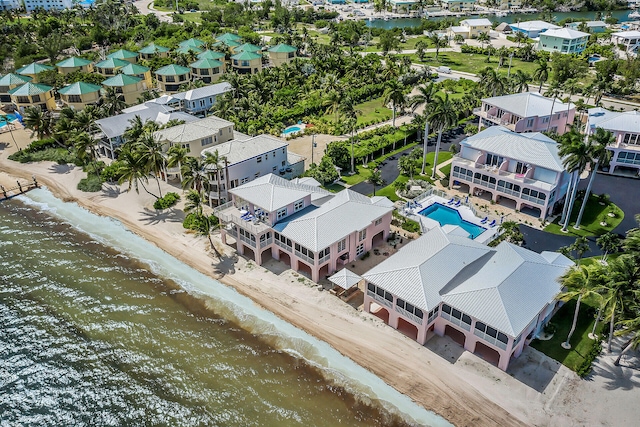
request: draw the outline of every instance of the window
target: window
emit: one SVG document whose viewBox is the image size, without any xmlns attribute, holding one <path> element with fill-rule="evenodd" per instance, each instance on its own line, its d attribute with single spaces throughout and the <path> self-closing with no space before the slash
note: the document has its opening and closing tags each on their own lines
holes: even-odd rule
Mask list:
<svg viewBox="0 0 640 427">
<path fill-rule="evenodd" d="M 526 127 L 530 128 L 533 127 L 534 121 L 534 119 L 532 118 L 528 119 L 527 122 Z"/>
<path fill-rule="evenodd" d="M 286 207 L 277 211 L 276 217 L 278 221 L 279 220 L 283 218 L 287 215 L 287 209 Z"/>
<path fill-rule="evenodd" d="M 277 168 L 278 167 L 274 166 L 272 168 L 272 172 L 276 172 Z"/>
<path fill-rule="evenodd" d="M 281 165 L 283 166 L 281 167 L 284 167 L 286 163 L 284 162 L 286 161 L 282 161 Z"/>
<path fill-rule="evenodd" d="M 81 103 L 82 101 L 81 96 L 79 95 L 69 95 L 69 102 L 74 103 Z"/>
<path fill-rule="evenodd" d="M 212 69 L 212 73 L 213 75 L 218 74 L 220 73 L 220 69 L 221 68 L 217 67 Z"/>
<path fill-rule="evenodd" d="M 250 65 L 249 61 L 241 61 L 241 66 L 245 67 L 249 67 Z"/>
<path fill-rule="evenodd" d="M 261 163 L 262 161 L 262 157 L 258 157 L 257 159 L 257 163 Z"/>
<path fill-rule="evenodd" d="M 175 77 L 173 76 L 165 76 L 165 82 L 175 82 Z"/>
<path fill-rule="evenodd" d="M 258 173 L 255 173 L 254 178 L 255 179 L 256 179 L 260 176 L 260 172 L 256 172 Z"/>
<path fill-rule="evenodd" d="M 302 199 L 303 200 L 299 200 L 294 203 L 294 212 L 296 212 L 300 210 L 304 207 L 304 200 Z"/>
<path fill-rule="evenodd" d="M 521 162 L 517 162 L 515 172 L 517 174 L 525 174 L 527 171 L 527 165 Z"/>
<path fill-rule="evenodd" d="M 186 144 L 181 144 L 182 148 L 186 149 L 190 151 L 190 144 L 188 143 L 184 143 Z"/>
<path fill-rule="evenodd" d="M 616 160 L 621 163 L 632 164 L 640 164 L 640 153 L 626 152 L 623 151 L 618 153 L 617 158 Z"/>
<path fill-rule="evenodd" d="M 376 220 L 374 224 L 376 226 L 380 225 L 382 222 L 382 218 L 380 218 Z"/>
<path fill-rule="evenodd" d="M 318 257 L 318 259 L 322 259 L 324 257 L 329 255 L 330 253 L 330 248 L 328 247 L 323 250 L 319 252 Z"/>
<path fill-rule="evenodd" d="M 209 69 L 201 69 L 200 71 L 200 75 L 204 75 L 208 76 L 210 73 L 209 74 Z"/>
<path fill-rule="evenodd" d="M 364 240 L 366 237 L 366 229 L 364 229 L 360 231 L 359 230 L 358 239 L 359 242 Z"/>
<path fill-rule="evenodd" d="M 361 256 L 364 252 L 364 243 L 360 243 L 356 248 L 356 256 Z"/>
<path fill-rule="evenodd" d="M 419 309 L 409 303 L 399 299 L 396 300 L 396 305 L 401 308 L 421 319 L 424 317 L 422 310 Z"/>
<path fill-rule="evenodd" d="M 372 292 L 390 302 L 393 302 L 393 295 L 382 288 L 378 287 L 372 283 L 368 283 L 367 287 L 368 291 Z"/>
<path fill-rule="evenodd" d="M 625 134 L 623 139 L 623 143 L 629 145 L 640 145 L 640 141 L 638 141 L 638 134 L 626 133 L 628 134 Z"/>
<path fill-rule="evenodd" d="M 494 166 L 498 166 L 504 161 L 503 157 L 493 154 L 487 154 L 485 164 Z"/>
<path fill-rule="evenodd" d="M 337 249 L 338 253 L 344 251 L 346 247 L 346 239 L 344 239 L 340 241 L 339 240 Z"/>
<path fill-rule="evenodd" d="M 181 75 L 180 77 L 179 75 L 179 81 L 183 81 L 186 80 L 186 76 L 185 75 Z"/>
<path fill-rule="evenodd" d="M 208 138 L 203 138 L 201 141 L 201 146 L 205 146 L 211 144 L 213 141 L 212 137 L 206 137 Z"/>
<path fill-rule="evenodd" d="M 249 182 L 249 177 L 246 177 L 241 179 L 241 184 L 243 184 L 247 182 Z"/>
</svg>

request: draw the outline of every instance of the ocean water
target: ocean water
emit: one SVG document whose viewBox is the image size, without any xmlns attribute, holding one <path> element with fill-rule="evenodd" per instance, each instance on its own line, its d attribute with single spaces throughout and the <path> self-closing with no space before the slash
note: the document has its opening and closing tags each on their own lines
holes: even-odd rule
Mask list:
<svg viewBox="0 0 640 427">
<path fill-rule="evenodd" d="M 0 426 L 362 426 L 449 425 L 445 420 L 419 407 L 334 350 L 258 307 L 232 290 L 186 266 L 126 230 L 119 222 L 96 216 L 70 203 L 63 203 L 45 190 L 36 190 L 0 206 L 0 412 Z"/>
</svg>

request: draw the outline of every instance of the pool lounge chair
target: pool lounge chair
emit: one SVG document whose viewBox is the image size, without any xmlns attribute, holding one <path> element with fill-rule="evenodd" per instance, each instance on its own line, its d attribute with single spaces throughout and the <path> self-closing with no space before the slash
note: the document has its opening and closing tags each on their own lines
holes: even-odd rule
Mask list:
<svg viewBox="0 0 640 427">
<path fill-rule="evenodd" d="M 496 220 L 494 219 L 489 225 L 489 227 L 494 227 L 496 224 Z"/>
<path fill-rule="evenodd" d="M 488 217 L 486 216 L 485 215 L 484 219 L 481 220 L 481 224 L 485 224 L 488 220 Z"/>
<path fill-rule="evenodd" d="M 453 204 L 455 200 L 455 198 L 451 198 L 447 203 L 449 205 Z"/>
<path fill-rule="evenodd" d="M 454 205 L 454 207 L 459 207 L 462 203 L 461 199 L 460 201 L 459 199 Z"/>
</svg>

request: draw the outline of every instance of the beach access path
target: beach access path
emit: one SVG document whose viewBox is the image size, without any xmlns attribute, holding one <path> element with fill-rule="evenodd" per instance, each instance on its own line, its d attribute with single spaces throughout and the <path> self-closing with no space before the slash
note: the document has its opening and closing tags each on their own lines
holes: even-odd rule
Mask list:
<svg viewBox="0 0 640 427">
<path fill-rule="evenodd" d="M 221 244 L 219 235 L 215 235 L 216 247 L 224 253 L 221 260 L 214 258 L 207 249 L 207 239 L 184 233 L 181 224 L 182 212 L 179 208 L 159 212 L 152 209 L 153 198 L 145 193 L 125 192 L 125 186 L 105 185 L 102 192 L 84 193 L 76 189 L 77 182 L 85 175 L 80 168 L 46 162 L 34 164 L 19 164 L 8 160 L 7 156 L 13 151 L 8 136 L 0 135 L 0 181 L 15 182 L 16 177 L 29 180 L 33 174 L 58 197 L 67 202 L 75 202 L 97 214 L 116 218 L 132 231 L 194 268 L 219 280 L 252 299 L 257 304 L 327 343 L 427 409 L 434 411 L 457 426 L 582 425 L 628 425 L 625 421 L 640 419 L 637 388 L 627 386 L 633 372 L 625 369 L 601 380 L 581 381 L 573 372 L 529 348 L 535 362 L 527 364 L 526 381 L 516 379 L 518 371 L 505 373 L 463 350 L 447 337 L 437 339 L 423 346 L 389 327 L 373 316 L 353 308 L 327 292 L 320 292 L 318 286 L 298 281 L 290 270 L 283 272 L 271 271 L 236 255 L 232 248 Z M 28 131 L 15 132 L 19 145 L 25 147 L 29 143 Z M 164 193 L 168 191 L 181 192 L 178 188 L 162 183 Z M 618 385 L 614 390 L 606 386 L 612 381 Z M 521 357 L 514 365 L 527 361 Z"/>
</svg>

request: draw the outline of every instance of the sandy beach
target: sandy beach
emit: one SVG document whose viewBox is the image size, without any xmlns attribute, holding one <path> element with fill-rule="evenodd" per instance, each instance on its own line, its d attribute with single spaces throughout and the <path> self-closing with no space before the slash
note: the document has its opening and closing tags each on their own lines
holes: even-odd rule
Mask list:
<svg viewBox="0 0 640 427">
<path fill-rule="evenodd" d="M 355 309 L 307 280 L 295 280 L 298 276 L 275 261 L 270 261 L 265 268 L 236 255 L 233 249 L 220 243 L 219 235 L 214 235 L 217 249 L 224 254 L 220 261 L 208 253 L 208 239 L 185 233 L 181 223 L 183 216 L 180 205 L 170 211 L 158 212 L 153 209 L 153 197 L 144 193 L 126 192 L 126 186 L 105 185 L 100 193 L 84 193 L 76 189 L 77 182 L 85 175 L 80 168 L 46 162 L 35 164 L 20 164 L 8 160 L 7 156 L 15 150 L 9 133 L 0 134 L 0 184 L 13 187 L 17 178 L 30 182 L 32 175 L 63 201 L 75 202 L 97 214 L 116 218 L 131 230 L 192 267 L 217 279 L 252 299 L 257 304 L 327 343 L 427 409 L 436 412 L 457 426 L 578 425 L 632 425 L 640 416 L 637 400 L 639 396 L 633 378 L 634 368 L 613 368 L 606 359 L 596 368 L 608 371 L 599 378 L 583 381 L 565 367 L 530 349 L 526 350 L 507 374 L 464 350 L 448 338 L 434 338 L 424 347 L 382 323 L 379 319 Z M 13 134 L 21 147 L 29 144 L 29 131 L 17 130 Z M 163 191 L 181 192 L 177 187 L 162 183 Z"/>
</svg>

